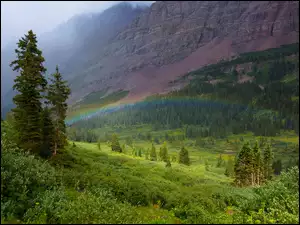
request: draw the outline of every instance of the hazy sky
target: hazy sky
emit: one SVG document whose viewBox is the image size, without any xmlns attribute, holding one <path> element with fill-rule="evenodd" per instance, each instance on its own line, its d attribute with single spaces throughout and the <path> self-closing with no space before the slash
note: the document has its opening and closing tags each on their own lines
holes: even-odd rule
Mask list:
<svg viewBox="0 0 300 225">
<path fill-rule="evenodd" d="M 32 29 L 38 36 L 45 32 L 51 31 L 53 29 L 59 24 L 66 21 L 74 15 L 86 12 L 99 12 L 121 1 L 74 1 L 70 2 L 66 1 L 1 1 L 1 49 L 8 43 L 13 41 L 14 42 L 24 35 L 28 30 Z"/>
</svg>

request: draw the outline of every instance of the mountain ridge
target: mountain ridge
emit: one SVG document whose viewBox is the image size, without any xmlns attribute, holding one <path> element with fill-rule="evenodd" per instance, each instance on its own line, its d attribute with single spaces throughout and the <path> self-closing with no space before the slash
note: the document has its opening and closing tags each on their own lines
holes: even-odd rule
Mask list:
<svg viewBox="0 0 300 225">
<path fill-rule="evenodd" d="M 228 59 L 241 53 L 267 49 L 297 42 L 299 38 L 299 1 L 283 1 L 279 2 L 257 1 L 235 2 L 227 1 L 223 2 L 219 1 L 188 1 L 184 2 L 176 1 L 154 2 L 150 7 L 139 10 L 133 15 L 131 10 L 126 11 L 121 8 L 120 12 L 124 12 L 115 22 L 119 27 L 110 31 L 110 35 L 90 35 L 87 45 L 83 45 L 83 40 L 78 41 L 79 46 L 69 58 L 63 63 L 57 62 L 62 68 L 62 72 L 68 80 L 73 91 L 68 103 L 76 102 L 91 92 L 100 91 L 109 87 L 111 92 L 121 89 L 129 91 L 127 98 L 132 98 L 140 99 L 156 93 L 162 93 L 170 91 L 173 87 L 168 84 L 174 80 L 192 70 L 200 68 L 205 65 L 218 62 L 222 59 Z M 114 27 L 111 21 L 106 20 L 109 28 Z M 45 52 L 46 61 L 50 58 Z M 92 34 L 92 29 L 86 35 Z M 53 57 L 49 61 L 53 61 Z"/>
</svg>

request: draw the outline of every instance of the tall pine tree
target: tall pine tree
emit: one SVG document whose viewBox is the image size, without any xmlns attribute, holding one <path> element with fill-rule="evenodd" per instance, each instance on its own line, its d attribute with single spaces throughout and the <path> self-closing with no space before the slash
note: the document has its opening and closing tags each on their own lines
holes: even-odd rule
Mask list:
<svg viewBox="0 0 300 225">
<path fill-rule="evenodd" d="M 264 172 L 264 179 L 268 180 L 272 178 L 273 172 L 272 166 L 273 162 L 273 153 L 271 147 L 271 145 L 269 144 L 267 144 L 266 148 L 265 148 L 263 156 Z"/>
<path fill-rule="evenodd" d="M 254 148 L 253 147 L 254 159 L 254 166 L 253 164 L 254 170 L 254 182 L 256 185 L 260 185 L 263 181 L 263 170 L 262 159 L 261 150 L 260 150 L 258 142 L 256 142 Z"/>
<path fill-rule="evenodd" d="M 16 108 L 12 109 L 15 120 L 15 127 L 18 133 L 17 144 L 22 148 L 39 155 L 43 136 L 41 128 L 42 122 L 41 123 L 42 104 L 41 102 L 43 98 L 42 94 L 45 90 L 47 82 L 44 76 L 46 70 L 43 64 L 45 60 L 37 46 L 37 42 L 36 35 L 30 30 L 27 35 L 19 40 L 18 47 L 15 51 L 17 55 L 17 59 L 13 61 L 10 65 L 14 71 L 20 72 L 20 75 L 16 77 L 13 89 L 19 93 L 13 98 Z"/>
<path fill-rule="evenodd" d="M 249 143 L 245 143 L 238 155 L 237 156 L 234 168 L 235 178 L 235 184 L 239 186 L 246 186 L 253 185 L 254 183 L 254 153 L 252 148 L 251 148 Z"/>
<path fill-rule="evenodd" d="M 53 75 L 52 73 L 51 83 L 49 86 L 48 90 L 48 94 L 47 99 L 48 97 L 49 102 L 52 106 L 53 123 L 55 128 L 54 150 L 54 154 L 56 154 L 58 149 L 60 149 L 64 147 L 67 143 L 66 128 L 65 121 L 67 110 L 67 105 L 66 101 L 71 93 L 70 89 L 66 83 L 67 82 L 63 80 L 58 68 L 58 66 L 56 66 L 56 71 Z"/>
<path fill-rule="evenodd" d="M 54 149 L 54 128 L 53 123 L 51 119 L 51 114 L 49 109 L 46 106 L 42 113 L 42 142 L 41 146 L 40 155 L 45 158 L 46 158 L 50 157 L 53 153 Z"/>
</svg>

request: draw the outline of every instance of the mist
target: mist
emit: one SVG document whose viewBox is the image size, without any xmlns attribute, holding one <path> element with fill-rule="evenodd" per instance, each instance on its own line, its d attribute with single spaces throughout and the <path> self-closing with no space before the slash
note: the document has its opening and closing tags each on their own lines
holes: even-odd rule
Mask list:
<svg viewBox="0 0 300 225">
<path fill-rule="evenodd" d="M 31 29 L 36 33 L 38 37 L 55 29 L 58 25 L 66 23 L 69 19 L 76 15 L 90 13 L 98 13 L 123 1 L 74 1 L 70 2 L 66 1 L 1 1 L 1 50 L 9 44 L 14 44 L 26 33 Z M 134 5 L 138 3 L 141 4 L 142 2 L 137 1 L 130 4 Z"/>
</svg>

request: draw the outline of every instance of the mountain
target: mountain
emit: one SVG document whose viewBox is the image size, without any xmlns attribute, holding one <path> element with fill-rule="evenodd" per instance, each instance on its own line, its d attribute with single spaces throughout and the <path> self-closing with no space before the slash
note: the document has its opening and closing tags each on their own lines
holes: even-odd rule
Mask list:
<svg viewBox="0 0 300 225">
<path fill-rule="evenodd" d="M 57 64 L 59 65 L 62 73 L 66 79 L 70 80 L 75 78 L 78 70 L 80 71 L 79 75 L 83 75 L 84 69 L 90 67 L 89 61 L 94 58 L 94 54 L 97 54 L 96 46 L 100 48 L 107 42 L 109 38 L 114 37 L 120 31 L 145 9 L 148 7 L 149 3 L 138 3 L 124 2 L 113 6 L 103 12 L 77 15 L 60 25 L 50 32 L 43 34 L 38 37 L 38 44 L 46 60 L 45 65 L 48 70 L 46 76 L 53 72 Z M 1 51 L 2 60 L 1 63 L 1 81 L 2 117 L 9 111 L 12 106 L 12 102 L 11 100 L 15 93 L 12 89 L 13 81 L 18 73 L 12 71 L 9 65 L 12 60 L 14 60 L 15 56 L 14 50 L 17 45 L 10 45 Z M 86 43 L 93 43 L 92 48 L 87 47 Z"/>
<path fill-rule="evenodd" d="M 67 54 L 70 47 L 60 48 L 60 54 L 49 54 L 44 51 L 46 60 L 61 65 L 62 72 L 69 81 L 72 89 L 72 95 L 70 99 L 70 103 L 77 101 L 92 92 L 104 90 L 109 87 L 110 93 L 120 89 L 129 91 L 128 99 L 140 99 L 152 94 L 168 92 L 173 88 L 169 83 L 174 80 L 192 70 L 198 69 L 207 64 L 215 63 L 222 59 L 229 59 L 234 56 L 243 53 L 277 47 L 283 44 L 288 44 L 298 42 L 299 36 L 299 1 L 242 1 L 238 2 L 232 1 L 160 1 L 154 3 L 149 7 L 133 7 L 125 3 L 120 4 L 110 8 L 99 14 L 84 18 L 78 18 L 76 38 L 74 42 L 77 47 L 72 53 L 70 58 Z M 64 60 L 53 56 L 63 56 Z"/>
<path fill-rule="evenodd" d="M 239 53 L 270 48 L 284 44 L 296 42 L 299 36 L 298 2 L 237 2 L 214 2 L 210 1 L 186 2 L 171 2 L 155 2 L 150 9 L 142 14 L 103 49 L 102 54 L 98 58 L 98 63 L 102 65 L 101 72 L 97 69 L 90 72 L 88 82 L 82 85 L 87 92 L 94 89 L 99 89 L 109 86 L 131 90 L 130 96 L 144 96 L 165 90 L 168 82 L 192 69 L 198 68 L 206 64 L 215 62 L 223 58 L 227 58 Z M 100 72 L 101 76 L 96 73 Z"/>
</svg>

